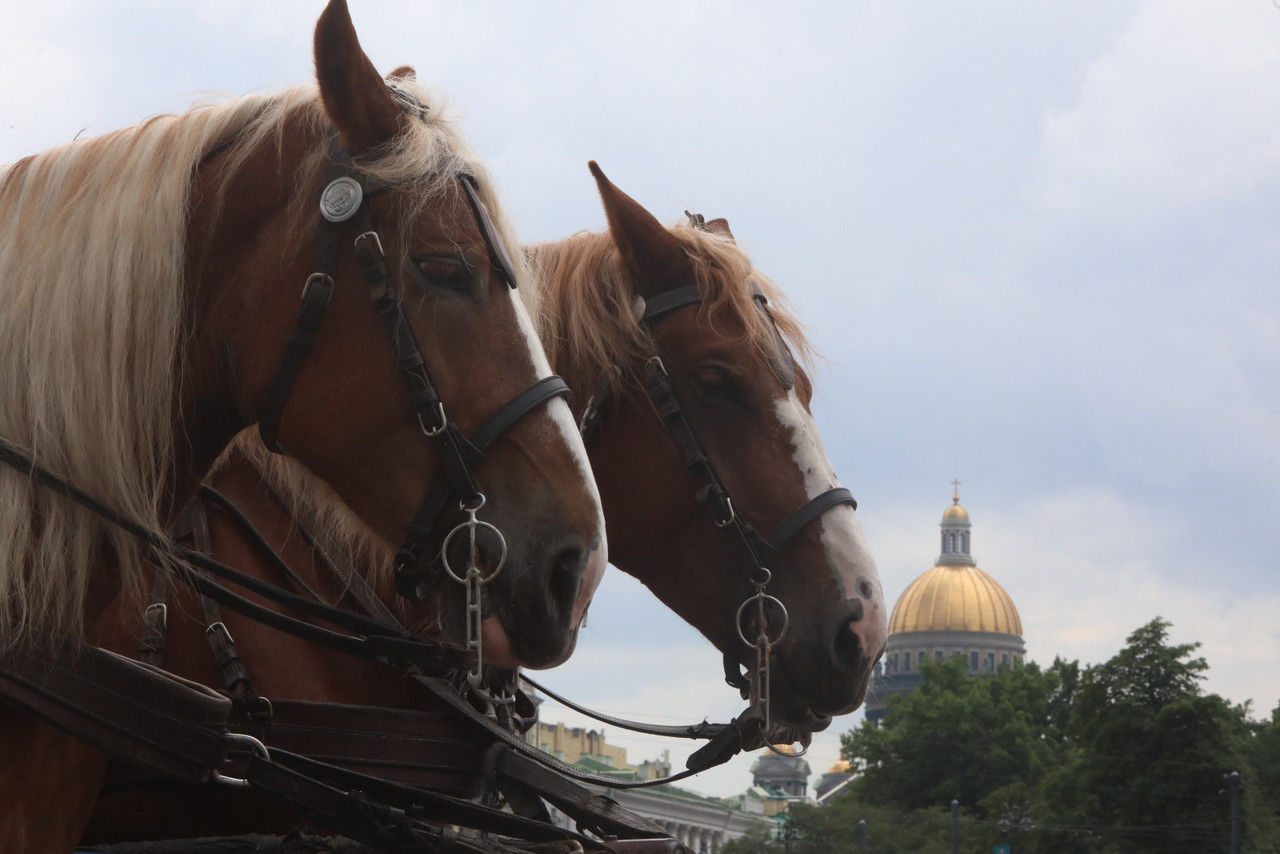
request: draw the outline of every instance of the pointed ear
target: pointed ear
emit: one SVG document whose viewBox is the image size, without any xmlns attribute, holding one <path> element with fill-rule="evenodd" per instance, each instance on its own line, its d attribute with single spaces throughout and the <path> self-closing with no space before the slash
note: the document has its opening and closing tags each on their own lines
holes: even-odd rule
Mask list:
<svg viewBox="0 0 1280 854">
<path fill-rule="evenodd" d="M 404 122 L 404 115 L 391 97 L 384 82 L 360 46 L 345 0 L 331 0 L 317 22 L 314 40 L 316 72 L 322 99 L 326 112 L 337 128 L 343 149 L 350 155 L 357 155 L 394 137 Z"/>
<path fill-rule="evenodd" d="M 590 161 L 588 165 L 597 183 L 607 218 L 611 234 L 634 281 L 637 294 L 649 297 L 683 285 L 693 284 L 693 267 L 683 245 L 648 211 L 609 181 L 595 161 Z"/>
<path fill-rule="evenodd" d="M 716 218 L 706 222 L 705 225 L 707 230 L 731 241 L 735 240 L 734 236 L 730 230 L 728 222 L 725 218 Z"/>
</svg>

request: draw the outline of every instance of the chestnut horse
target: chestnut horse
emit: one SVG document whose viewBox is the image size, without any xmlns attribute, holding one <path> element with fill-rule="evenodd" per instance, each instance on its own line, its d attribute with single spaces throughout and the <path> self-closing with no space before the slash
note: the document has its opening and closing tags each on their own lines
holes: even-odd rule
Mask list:
<svg viewBox="0 0 1280 854">
<path fill-rule="evenodd" d="M 319 18 L 315 36 L 316 87 L 231 100 L 38 154 L 0 170 L 0 436 L 45 471 L 54 472 L 118 513 L 158 532 L 168 524 L 235 433 L 269 415 L 278 424 L 278 443 L 323 481 L 375 538 L 397 543 L 448 455 L 439 436 L 467 434 L 550 372 L 507 265 L 503 265 L 497 205 L 486 172 L 457 132 L 412 82 L 386 83 L 363 54 L 344 3 L 334 0 Z M 519 418 L 469 470 L 487 498 L 481 518 L 502 530 L 510 555 L 503 579 L 514 590 L 570 589 L 552 608 L 485 622 L 485 638 L 498 658 L 518 663 L 524 637 L 540 662 L 564 656 L 604 559 L 604 530 L 596 488 L 566 403 L 556 398 Z M 139 547 L 123 532 L 22 472 L 0 465 L 0 648 L 94 644 L 127 648 L 144 584 Z M 5 853 L 68 851 L 81 835 L 107 762 L 104 753 L 9 704 L 0 705 L 0 839 Z M 332 295 L 305 361 L 287 355 L 299 331 L 299 289 L 316 276 Z M 379 235 L 389 261 L 376 295 L 355 252 L 373 253 Z M 325 221 L 316 205 L 336 173 L 346 193 L 324 193 Z M 439 550 L 438 534 L 419 541 L 424 552 Z M 490 544 L 480 557 L 491 569 L 497 556 Z"/>
<path fill-rule="evenodd" d="M 682 405 L 740 511 L 762 530 L 772 530 L 799 506 L 837 484 L 808 411 L 811 383 L 783 344 L 784 337 L 803 354 L 808 346 L 776 287 L 753 267 L 722 221 L 665 228 L 596 170 L 611 233 L 586 233 L 528 249 L 545 291 L 540 331 L 575 395 L 576 414 L 600 401 L 588 446 L 606 508 L 613 561 L 638 578 L 721 649 L 748 662 L 733 625 L 747 585 L 741 554 L 697 500 L 697 487 L 643 389 L 645 364 L 659 347 Z M 861 703 L 872 666 L 884 649 L 886 618 L 880 584 L 852 507 L 842 502 L 810 521 L 769 561 L 774 577 L 767 589 L 785 603 L 791 618 L 773 661 L 773 715 L 802 736 Z M 259 692 L 271 698 L 392 707 L 421 713 L 421 742 L 441 739 L 412 757 L 371 747 L 360 769 L 467 797 L 478 795 L 484 736 L 449 718 L 438 699 L 399 674 L 295 641 L 229 613 L 231 626 Z M 306 587 L 325 600 L 361 608 L 359 600 L 302 531 L 309 527 L 339 529 L 317 515 L 307 474 L 289 461 L 270 458 L 247 433 L 212 476 L 211 485 L 239 507 Z M 287 830 L 293 812 L 259 795 L 135 780 L 105 789 L 85 842 Z M 223 684 L 204 641 L 200 606 L 189 597 L 170 626 L 164 666 L 210 685 Z M 209 545 L 220 558 L 283 583 L 282 573 L 223 506 L 208 509 Z M 457 608 L 400 603 L 386 582 L 376 590 L 382 607 L 408 623 L 447 622 Z M 646 330 L 641 303 L 696 282 L 701 304 L 676 309 Z M 347 541 L 339 546 L 354 563 L 385 561 L 375 546 Z M 317 735 L 317 752 L 325 758 L 325 740 Z M 771 302 L 764 313 L 757 291 Z"/>
</svg>

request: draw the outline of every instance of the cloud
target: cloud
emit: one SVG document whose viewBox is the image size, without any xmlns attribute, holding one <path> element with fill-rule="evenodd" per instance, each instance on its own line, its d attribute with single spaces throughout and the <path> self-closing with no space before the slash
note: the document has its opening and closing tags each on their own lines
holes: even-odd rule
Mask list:
<svg viewBox="0 0 1280 854">
<path fill-rule="evenodd" d="M 1261 184 L 1274 182 L 1280 169 L 1280 128 L 1273 108 L 1280 100 L 1280 15 L 1272 4 L 1256 3 L 1230 7 L 1182 1 L 1145 3 L 1110 49 L 1088 68 L 1075 105 L 1046 114 L 1041 155 L 1044 171 L 1037 191 L 1046 205 L 1059 210 L 1141 229 L 1147 217 L 1164 218 L 1171 210 L 1205 204 L 1216 205 L 1255 192 Z"/>
</svg>

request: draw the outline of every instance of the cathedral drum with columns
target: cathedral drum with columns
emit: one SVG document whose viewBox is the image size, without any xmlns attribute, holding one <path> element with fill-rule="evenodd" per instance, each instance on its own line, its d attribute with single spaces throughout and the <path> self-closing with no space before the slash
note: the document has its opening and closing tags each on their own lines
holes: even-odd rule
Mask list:
<svg viewBox="0 0 1280 854">
<path fill-rule="evenodd" d="M 971 524 L 968 512 L 959 503 L 958 491 L 941 519 L 941 551 L 935 566 L 921 574 L 908 586 L 895 605 L 890 620 L 886 652 L 875 673 L 866 704 L 867 719 L 878 725 L 888 713 L 888 697 L 910 692 L 920 684 L 920 664 L 927 660 L 942 661 L 956 654 L 964 657 L 970 675 L 980 675 L 1022 663 L 1025 653 L 1020 617 L 1010 596 L 992 576 L 977 566 L 970 550 Z"/>
</svg>

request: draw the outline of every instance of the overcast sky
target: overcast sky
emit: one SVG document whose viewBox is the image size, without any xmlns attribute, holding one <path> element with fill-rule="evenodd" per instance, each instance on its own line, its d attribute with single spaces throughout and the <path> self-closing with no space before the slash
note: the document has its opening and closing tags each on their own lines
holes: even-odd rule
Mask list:
<svg viewBox="0 0 1280 854">
<path fill-rule="evenodd" d="M 1158 615 L 1174 620 L 1174 641 L 1203 640 L 1211 689 L 1266 714 L 1280 699 L 1280 390 L 1280 298 L 1280 8 L 1271 0 L 1197 2 L 775 3 L 500 4 L 352 0 L 353 14 L 367 52 L 384 72 L 406 62 L 449 98 L 494 173 L 523 238 L 537 241 L 604 224 L 586 161 L 595 157 L 614 181 L 666 221 L 689 209 L 727 218 L 752 258 L 788 291 L 823 355 L 814 408 L 838 473 L 854 492 L 890 598 L 934 562 L 938 521 L 956 476 L 974 524 L 973 554 L 1017 602 L 1031 659 L 1105 660 L 1137 626 Z M 322 2 L 2 2 L 0 8 L 0 162 L 204 99 L 304 82 L 311 72 L 310 34 Z M 601 588 L 575 659 L 545 679 L 591 704 L 656 720 L 723 718 L 738 710 L 710 646 L 616 570 Z M 748 756 L 688 784 L 710 794 L 732 794 L 749 785 Z M 824 771 L 859 712 L 816 740 L 810 764 Z M 609 733 L 634 762 L 682 745 Z M 545 720 L 580 721 L 548 707 Z"/>
</svg>

